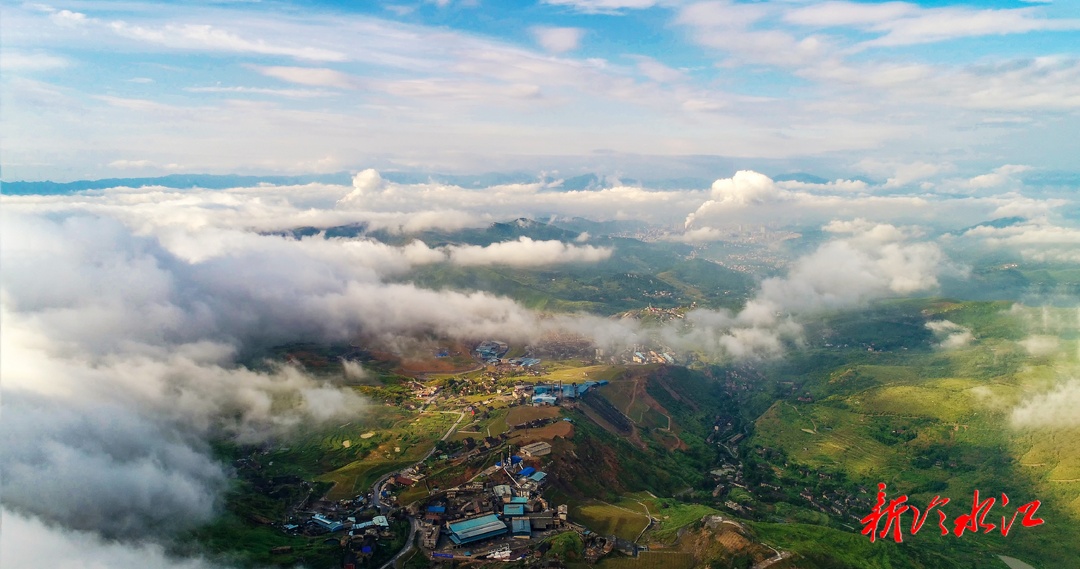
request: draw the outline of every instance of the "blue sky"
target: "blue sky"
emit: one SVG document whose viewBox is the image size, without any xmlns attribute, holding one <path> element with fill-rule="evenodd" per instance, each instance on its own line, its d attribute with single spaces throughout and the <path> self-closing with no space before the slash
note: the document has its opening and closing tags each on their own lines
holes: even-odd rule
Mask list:
<svg viewBox="0 0 1080 569">
<path fill-rule="evenodd" d="M 3 3 L 0 88 L 3 179 L 70 179 L 189 172 L 294 173 L 382 168 L 472 172 L 496 170 L 630 170 L 644 162 L 659 170 L 671 163 L 673 175 L 709 175 L 677 170 L 681 156 L 716 156 L 740 165 L 772 164 L 774 169 L 811 169 L 822 175 L 896 177 L 906 171 L 980 173 L 1012 163 L 1036 170 L 1076 170 L 1080 99 L 1080 7 L 1074 2 L 933 2 L 561 0 L 507 2 L 450 0 L 411 2 L 129 2 Z"/>
</svg>

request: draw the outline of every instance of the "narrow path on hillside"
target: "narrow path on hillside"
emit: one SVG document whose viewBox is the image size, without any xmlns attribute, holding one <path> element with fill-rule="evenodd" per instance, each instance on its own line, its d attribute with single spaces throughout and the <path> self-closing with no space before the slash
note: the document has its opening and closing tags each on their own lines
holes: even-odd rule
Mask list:
<svg viewBox="0 0 1080 569">
<path fill-rule="evenodd" d="M 648 518 L 648 522 L 645 528 L 640 532 L 639 536 L 635 539 L 634 543 L 638 543 L 641 539 L 646 531 L 650 528 L 653 522 L 653 519 L 647 505 L 643 502 L 639 501 L 637 502 L 642 505 L 645 510 L 646 514 Z"/>
<path fill-rule="evenodd" d="M 770 546 L 768 546 L 777 553 L 777 556 L 753 565 L 752 569 L 764 569 L 793 555 L 789 552 L 780 552 Z"/>
</svg>

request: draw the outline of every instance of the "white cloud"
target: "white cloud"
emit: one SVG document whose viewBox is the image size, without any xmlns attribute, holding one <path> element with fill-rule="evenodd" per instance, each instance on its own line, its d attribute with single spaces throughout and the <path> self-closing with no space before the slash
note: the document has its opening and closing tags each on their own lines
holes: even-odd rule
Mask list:
<svg viewBox="0 0 1080 569">
<path fill-rule="evenodd" d="M 1020 253 L 1029 260 L 1041 262 L 1080 262 L 1080 229 L 1052 224 L 1044 218 L 1053 211 L 1066 203 L 1058 200 L 1038 201 L 1017 198 L 993 212 L 997 218 L 1015 216 L 1036 218 L 1030 221 L 1003 227 L 981 226 L 968 230 L 961 236 L 966 239 L 974 240 L 992 248 L 1008 248 Z"/>
<path fill-rule="evenodd" d="M 258 72 L 267 76 L 302 85 L 348 89 L 354 88 L 357 84 L 354 78 L 342 72 L 326 68 L 319 68 L 284 66 L 255 67 Z"/>
<path fill-rule="evenodd" d="M 873 175 L 887 178 L 884 188 L 897 188 L 906 186 L 913 183 L 931 178 L 941 173 L 950 171 L 955 167 L 947 163 L 931 163 L 920 161 L 908 163 L 886 162 L 870 159 L 863 159 L 855 165 L 858 169 Z"/>
<path fill-rule="evenodd" d="M 238 86 L 224 87 L 226 86 L 209 86 L 205 87 L 190 87 L 184 88 L 184 91 L 192 93 L 217 93 L 242 95 L 246 94 L 279 96 L 293 98 L 301 98 L 324 97 L 333 95 L 333 93 L 321 90 L 299 89 L 280 89 Z"/>
<path fill-rule="evenodd" d="M 911 16 L 883 22 L 872 27 L 873 31 L 886 32 L 882 37 L 865 43 L 869 46 L 900 46 L 943 41 L 957 38 L 1027 33 L 1034 31 L 1057 31 L 1080 30 L 1080 19 L 1049 19 L 1041 17 L 1037 9 L 1020 8 L 1016 9 L 975 9 L 960 7 L 946 7 L 921 10 Z"/>
<path fill-rule="evenodd" d="M 7 71 L 40 71 L 66 68 L 72 63 L 64 57 L 40 52 L 28 53 L 13 49 L 6 48 L 2 58 L 0 58 L 0 70 Z"/>
<path fill-rule="evenodd" d="M 617 13 L 624 10 L 637 9 L 646 9 L 654 6 L 660 3 L 659 0 L 543 0 L 544 3 L 552 5 L 569 7 L 581 12 L 588 13 Z"/>
<path fill-rule="evenodd" d="M 1080 380 L 1074 379 L 1069 379 L 1051 390 L 1033 397 L 1014 408 L 1011 414 L 1011 422 L 1015 427 L 1024 428 L 1069 428 L 1080 427 Z"/>
<path fill-rule="evenodd" d="M 585 34 L 585 30 L 581 28 L 563 27 L 552 27 L 536 26 L 529 29 L 538 43 L 548 52 L 559 54 L 579 49 L 581 41 Z"/>
<path fill-rule="evenodd" d="M 1031 355 L 1039 357 L 1053 355 L 1059 350 L 1061 342 L 1059 338 L 1055 336 L 1043 335 L 1031 335 L 1018 343 Z"/>
<path fill-rule="evenodd" d="M 938 349 L 949 350 L 965 347 L 974 341 L 975 337 L 970 329 L 966 327 L 947 320 L 939 320 L 937 321 L 931 321 L 926 323 L 926 328 L 932 332 L 938 341 L 935 345 Z"/>
<path fill-rule="evenodd" d="M 365 197 L 369 197 L 373 194 L 380 192 L 385 188 L 385 183 L 377 170 L 368 168 L 354 175 L 352 181 L 353 190 L 339 201 L 337 205 L 345 205 L 350 203 L 362 201 Z"/>
<path fill-rule="evenodd" d="M 918 5 L 901 2 L 890 2 L 875 4 L 835 1 L 828 1 L 794 9 L 784 13 L 783 18 L 787 22 L 799 25 L 815 27 L 862 26 L 887 22 L 917 13 L 919 9 Z"/>
<path fill-rule="evenodd" d="M 65 27 L 77 27 L 86 24 L 88 21 L 86 14 L 70 11 L 65 9 L 51 13 L 50 18 L 55 24 Z"/>
<path fill-rule="evenodd" d="M 346 54 L 335 50 L 285 43 L 277 44 L 261 39 L 250 39 L 225 29 L 206 24 L 167 24 L 159 27 L 135 25 L 122 21 L 113 21 L 108 24 L 109 29 L 120 36 L 177 49 L 189 49 L 288 56 L 296 59 L 316 61 L 338 62 L 347 60 Z"/>
<path fill-rule="evenodd" d="M 78 569 L 95 569 L 129 567 L 141 567 L 157 569 L 213 569 L 221 567 L 204 559 L 181 559 L 170 557 L 162 546 L 150 543 L 131 545 L 105 540 L 96 534 L 48 525 L 38 519 L 10 510 L 5 506 L 0 512 L 0 522 L 5 530 L 0 535 L 0 565 L 12 569 L 24 569 L 47 566 L 60 566 Z"/>
<path fill-rule="evenodd" d="M 690 28 L 694 41 L 700 45 L 720 50 L 728 56 L 727 64 L 763 64 L 784 67 L 796 67 L 813 63 L 827 57 L 834 49 L 829 38 L 815 35 L 799 37 L 784 29 L 764 25 L 776 12 L 774 7 L 766 4 L 737 3 L 722 0 L 689 4 L 680 9 L 674 22 Z"/>
<path fill-rule="evenodd" d="M 810 184 L 795 182 L 778 183 L 763 174 L 751 171 L 739 171 L 732 178 L 718 179 L 712 186 L 711 197 L 685 219 L 685 228 L 717 227 L 722 228 L 736 224 L 774 222 L 778 219 L 808 223 L 824 223 L 837 217 L 878 216 L 875 221 L 897 220 L 903 222 L 911 222 L 923 217 L 940 213 L 931 211 L 931 201 L 921 196 L 897 196 L 851 195 L 851 190 L 865 187 L 861 184 L 844 180 L 823 184 Z"/>
<path fill-rule="evenodd" d="M 451 262 L 464 266 L 498 264 L 514 266 L 537 266 L 561 263 L 581 263 L 596 262 L 608 259 L 612 253 L 612 248 L 588 246 L 576 246 L 552 240 L 546 241 L 536 241 L 526 237 L 521 237 L 515 241 L 495 243 L 487 246 L 451 246 L 447 248 Z"/>
<path fill-rule="evenodd" d="M 686 321 L 694 327 L 682 335 L 668 332 L 664 339 L 672 345 L 702 350 L 706 353 L 720 353 L 736 359 L 776 357 L 802 341 L 802 321 L 825 311 L 854 308 L 882 298 L 910 295 L 933 290 L 938 286 L 938 275 L 956 272 L 936 243 L 911 240 L 918 232 L 884 228 L 860 221 L 843 226 L 836 224 L 833 229 L 851 233 L 850 237 L 828 241 L 813 252 L 796 260 L 785 275 L 764 280 L 755 296 L 737 313 L 708 310 L 696 310 L 686 314 Z"/>
<path fill-rule="evenodd" d="M 896 2 L 869 4 L 844 1 L 830 1 L 794 9 L 782 15 L 785 21 L 798 25 L 817 28 L 854 27 L 880 36 L 863 44 L 867 46 L 900 46 L 944 41 L 957 38 L 1025 33 L 1035 31 L 1056 31 L 1080 29 L 1080 20 L 1044 18 L 1041 10 L 1036 8 L 988 9 L 958 6 L 924 8 L 914 3 Z"/>
<path fill-rule="evenodd" d="M 1015 183 L 1015 175 L 1032 170 L 1030 166 L 1009 164 L 996 168 L 992 173 L 976 176 L 968 180 L 966 186 L 977 189 L 994 188 L 1011 183 Z"/>
<path fill-rule="evenodd" d="M 637 67 L 640 72 L 648 78 L 661 83 L 671 83 L 684 80 L 686 76 L 684 72 L 670 67 L 653 58 L 645 56 L 634 56 L 633 58 L 637 60 Z"/>
</svg>

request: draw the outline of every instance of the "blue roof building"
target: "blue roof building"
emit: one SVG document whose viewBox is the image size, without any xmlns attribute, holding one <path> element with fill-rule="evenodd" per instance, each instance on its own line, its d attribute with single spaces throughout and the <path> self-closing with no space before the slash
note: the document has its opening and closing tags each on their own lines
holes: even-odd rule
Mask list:
<svg viewBox="0 0 1080 569">
<path fill-rule="evenodd" d="M 315 514 L 312 518 L 312 521 L 322 528 L 331 532 L 335 532 L 343 529 L 343 525 L 341 521 L 330 520 L 319 514 Z"/>
<path fill-rule="evenodd" d="M 530 481 L 531 480 L 538 483 L 542 483 L 546 479 L 547 475 L 546 472 L 538 471 L 528 477 Z"/>
<path fill-rule="evenodd" d="M 510 501 L 511 504 L 528 504 L 528 498 L 523 496 L 513 496 Z"/>
<path fill-rule="evenodd" d="M 505 517 L 524 516 L 524 505 L 518 504 L 508 504 L 504 505 L 503 512 L 503 516 Z"/>
<path fill-rule="evenodd" d="M 449 524 L 450 540 L 456 545 L 462 545 L 475 542 L 505 534 L 508 530 L 507 525 L 494 514 L 490 514 L 481 517 Z"/>
<path fill-rule="evenodd" d="M 557 401 L 557 397 L 553 395 L 545 394 L 534 395 L 532 401 L 534 405 L 555 405 Z"/>
<path fill-rule="evenodd" d="M 515 536 L 531 536 L 531 520 L 528 518 L 518 518 L 511 521 L 512 533 Z"/>
<path fill-rule="evenodd" d="M 536 472 L 536 468 L 530 466 L 524 468 L 520 471 L 518 475 L 520 476 L 527 477 L 531 475 Z"/>
<path fill-rule="evenodd" d="M 426 511 L 430 513 L 438 513 L 440 514 L 445 513 L 446 509 L 444 506 L 428 506 Z"/>
</svg>

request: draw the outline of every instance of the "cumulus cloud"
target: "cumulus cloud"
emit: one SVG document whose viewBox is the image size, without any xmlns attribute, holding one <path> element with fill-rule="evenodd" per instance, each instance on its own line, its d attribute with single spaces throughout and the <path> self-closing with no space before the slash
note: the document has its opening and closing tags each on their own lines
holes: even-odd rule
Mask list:
<svg viewBox="0 0 1080 569">
<path fill-rule="evenodd" d="M 972 178 L 967 181 L 967 185 L 972 188 L 979 189 L 998 187 L 1006 184 L 1015 182 L 1015 175 L 1031 170 L 1030 166 L 1009 164 L 994 169 L 991 173 L 979 175 Z"/>
<path fill-rule="evenodd" d="M 226 470 L 208 456 L 207 449 L 194 438 L 172 431 L 153 418 L 142 416 L 117 403 L 84 404 L 4 389 L 5 442 L 0 446 L 6 458 L 2 470 L 5 507 L 29 513 L 64 527 L 96 532 L 111 538 L 136 538 L 185 529 L 209 521 L 218 508 L 218 496 L 228 483 Z M 11 549 L 21 547 L 12 542 Z"/>
<path fill-rule="evenodd" d="M 373 169 L 365 169 L 354 176 L 352 180 L 353 190 L 338 202 L 340 204 L 346 204 L 359 201 L 363 198 L 384 190 L 385 184 L 379 172 Z"/>
<path fill-rule="evenodd" d="M 15 512 L 5 507 L 0 512 L 3 530 L 0 534 L 0 564 L 7 568 L 19 569 L 48 566 L 58 566 L 85 569 L 136 567 L 159 569 L 215 569 L 221 566 L 197 558 L 179 559 L 169 556 L 162 546 L 153 543 L 125 544 L 103 539 L 95 533 L 70 529 L 47 524 L 38 519 Z"/>
<path fill-rule="evenodd" d="M 833 230 L 851 235 L 827 242 L 811 253 L 796 260 L 785 276 L 766 279 L 755 296 L 738 312 L 699 310 L 689 312 L 685 319 L 693 328 L 680 334 L 669 333 L 665 340 L 671 343 L 738 358 L 775 357 L 801 341 L 802 319 L 833 310 L 854 308 L 882 298 L 915 294 L 936 289 L 940 275 L 957 271 L 936 244 L 912 240 L 916 231 L 859 222 L 833 224 Z"/>
<path fill-rule="evenodd" d="M 477 265 L 500 264 L 515 266 L 534 266 L 561 263 L 586 262 L 595 262 L 607 259 L 612 255 L 612 248 L 589 246 L 576 246 L 554 240 L 538 241 L 525 237 L 521 237 L 516 241 L 496 243 L 486 246 L 451 246 L 447 248 L 452 263 L 466 266 Z"/>
<path fill-rule="evenodd" d="M 1080 229 L 1055 224 L 1042 217 L 1055 207 L 1059 207 L 1065 203 L 1058 199 L 1026 204 L 1018 200 L 1011 207 L 998 209 L 997 213 L 1003 216 L 1019 216 L 1036 215 L 1036 219 L 1003 227 L 984 225 L 970 229 L 961 235 L 963 239 L 979 243 L 991 248 L 1007 248 L 1019 253 L 1029 260 L 1041 262 L 1080 262 Z"/>
<path fill-rule="evenodd" d="M 957 349 L 968 345 L 974 341 L 975 337 L 970 329 L 959 324 L 946 320 L 941 320 L 937 321 L 931 321 L 926 323 L 926 328 L 932 332 L 938 341 L 935 345 L 936 348 L 946 350 Z"/>
<path fill-rule="evenodd" d="M 1011 421 L 1014 426 L 1022 428 L 1063 428 L 1080 427 L 1080 380 L 1070 379 L 1060 384 L 1052 390 L 1035 396 L 1013 409 L 1011 416 Z"/>
<path fill-rule="evenodd" d="M 826 184 L 812 184 L 801 182 L 777 182 L 765 175 L 754 171 L 739 171 L 732 178 L 718 179 L 712 186 L 710 197 L 686 218 L 685 227 L 764 221 L 778 219 L 801 220 L 809 223 L 822 222 L 860 209 L 872 211 L 876 208 L 891 208 L 891 217 L 914 216 L 916 212 L 927 210 L 927 200 L 911 196 L 851 196 L 852 191 L 860 191 L 866 183 L 846 180 L 840 180 Z"/>
<path fill-rule="evenodd" d="M 229 473 L 209 455 L 205 439 L 224 436 L 246 443 L 288 433 L 297 426 L 343 420 L 364 412 L 365 402 L 353 392 L 286 364 L 253 369 L 238 364 L 242 352 L 295 339 L 350 339 L 360 334 L 433 332 L 450 337 L 491 334 L 506 329 L 530 330 L 535 317 L 511 302 L 482 294 L 441 293 L 404 285 L 382 286 L 380 277 L 393 271 L 394 261 L 408 267 L 410 255 L 447 256 L 418 245 L 387 249 L 368 243 L 300 240 L 207 228 L 208 237 L 159 227 L 141 236 L 112 219 L 90 215 L 76 207 L 57 217 L 5 214 L 3 227 L 2 362 L 5 431 L 10 434 L 0 442 L 5 459 L 0 467 L 5 506 L 69 529 L 86 530 L 108 538 L 153 538 L 208 521 L 216 512 Z"/>
<path fill-rule="evenodd" d="M 685 218 L 684 225 L 687 231 L 707 228 L 728 229 L 734 225 L 760 223 L 772 225 L 823 225 L 833 220 L 848 218 L 864 218 L 874 223 L 899 224 L 926 224 L 946 228 L 957 228 L 974 225 L 993 218 L 1017 215 L 1045 215 L 1065 203 L 1059 198 L 1033 198 L 1014 192 L 960 197 L 928 191 L 924 193 L 895 193 L 884 195 L 874 192 L 891 188 L 901 183 L 894 178 L 880 186 L 872 187 L 864 182 L 843 179 L 821 184 L 792 181 L 779 182 L 755 171 L 740 171 L 730 178 L 719 179 L 713 184 L 709 197 Z M 721 233 L 703 231 L 681 239 L 689 242 L 709 240 Z M 928 170 L 938 171 L 940 167 L 927 165 Z M 966 189 L 966 179 L 956 183 Z M 1005 168 L 1009 173 L 1018 170 Z"/>
</svg>

